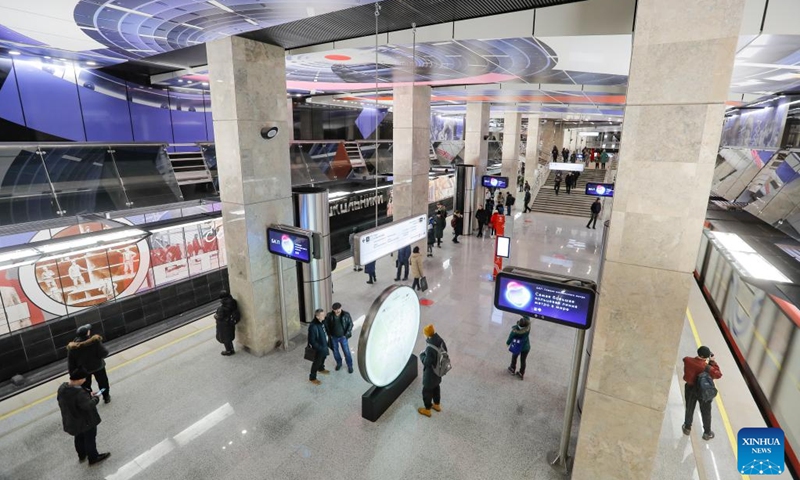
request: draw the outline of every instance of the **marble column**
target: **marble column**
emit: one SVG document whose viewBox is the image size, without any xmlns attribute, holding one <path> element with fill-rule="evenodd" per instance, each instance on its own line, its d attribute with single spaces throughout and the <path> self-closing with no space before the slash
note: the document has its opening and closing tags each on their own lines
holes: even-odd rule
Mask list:
<svg viewBox="0 0 800 480">
<path fill-rule="evenodd" d="M 289 146 L 291 124 L 285 90 L 285 57 L 283 48 L 238 37 L 227 37 L 207 43 L 207 51 L 214 118 L 214 126 L 231 294 L 238 302 L 242 317 L 237 327 L 236 339 L 247 351 L 260 356 L 275 348 L 281 340 L 280 296 L 277 275 L 282 274 L 287 288 L 284 297 L 289 318 L 290 335 L 300 331 L 295 262 L 285 261 L 283 272 L 279 271 L 278 257 L 268 254 L 266 230 L 271 223 L 293 224 Z M 277 136 L 269 140 L 262 138 L 262 129 L 278 128 Z"/>
<path fill-rule="evenodd" d="M 517 174 L 519 167 L 521 124 L 522 114 L 518 112 L 504 112 L 504 118 L 501 175 L 509 178 L 509 190 L 515 192 L 515 196 L 518 190 L 517 185 Z"/>
<path fill-rule="evenodd" d="M 572 480 L 633 479 L 651 478 L 682 330 L 716 157 L 745 0 L 720 0 L 716 2 L 699 2 L 692 0 L 639 0 L 638 5 L 618 173 L 592 351 Z M 699 420 L 694 423 L 694 435 L 703 429 Z M 694 356 L 694 350 L 679 353 Z"/>
<path fill-rule="evenodd" d="M 559 120 L 548 119 L 540 126 L 542 142 L 542 149 L 547 153 L 547 157 L 551 162 L 552 158 L 551 155 L 552 147 L 556 146 L 559 152 L 559 160 L 561 156 L 560 152 L 564 145 L 563 138 L 564 137 L 563 122 Z"/>
<path fill-rule="evenodd" d="M 536 179 L 536 173 L 539 162 L 539 134 L 540 118 L 538 115 L 528 116 L 528 124 L 526 144 L 525 165 L 525 179 L 532 187 Z"/>
<path fill-rule="evenodd" d="M 475 203 L 471 211 L 476 211 L 478 205 L 483 203 L 485 199 L 485 189 L 479 186 L 482 176 L 486 174 L 486 170 L 488 162 L 488 140 L 485 139 L 489 134 L 490 108 L 490 103 L 467 103 L 467 108 L 465 122 L 465 137 L 464 164 L 470 165 L 474 165 L 477 185 L 475 191 Z"/>
<path fill-rule="evenodd" d="M 409 216 L 428 213 L 428 176 L 430 165 L 430 106 L 431 88 L 427 86 L 402 86 L 394 88 L 393 159 L 393 219 L 401 219 Z M 425 242 L 421 241 L 418 246 L 424 247 Z"/>
</svg>

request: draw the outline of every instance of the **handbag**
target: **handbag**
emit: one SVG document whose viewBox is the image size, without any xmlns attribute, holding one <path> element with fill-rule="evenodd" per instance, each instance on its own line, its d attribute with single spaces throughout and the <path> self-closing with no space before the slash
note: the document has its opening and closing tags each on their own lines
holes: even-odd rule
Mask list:
<svg viewBox="0 0 800 480">
<path fill-rule="evenodd" d="M 425 291 L 428 289 L 428 284 L 425 276 L 424 276 L 422 277 L 421 277 L 419 282 L 420 290 L 424 292 Z"/>
<path fill-rule="evenodd" d="M 306 346 L 304 354 L 304 359 L 310 361 L 314 361 L 316 357 L 316 351 L 310 344 Z"/>
</svg>

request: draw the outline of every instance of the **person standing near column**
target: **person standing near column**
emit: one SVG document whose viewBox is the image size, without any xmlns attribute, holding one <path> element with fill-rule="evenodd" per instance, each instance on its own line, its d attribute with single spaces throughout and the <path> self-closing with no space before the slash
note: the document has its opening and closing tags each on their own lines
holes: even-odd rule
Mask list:
<svg viewBox="0 0 800 480">
<path fill-rule="evenodd" d="M 483 237 L 483 231 L 484 227 L 488 222 L 489 218 L 489 214 L 487 210 L 482 206 L 484 205 L 479 205 L 477 210 L 475 214 L 476 221 L 478 222 L 478 229 L 477 238 Z"/>
<path fill-rule="evenodd" d="M 588 223 L 587 224 L 587 228 L 591 228 L 596 229 L 596 223 L 600 213 L 602 209 L 602 206 L 599 198 L 596 198 L 595 202 L 591 205 L 590 209 L 591 211 L 591 215 Z"/>
<path fill-rule="evenodd" d="M 241 318 L 237 302 L 226 290 L 222 290 L 219 297 L 221 305 L 217 309 L 214 316 L 216 323 L 216 339 L 225 346 L 225 350 L 220 354 L 224 356 L 229 356 L 235 354 L 233 343 L 236 331 L 236 325 Z"/>
<path fill-rule="evenodd" d="M 342 358 L 339 352 L 340 345 L 343 352 L 348 369 L 348 373 L 353 373 L 353 363 L 348 341 L 352 335 L 353 323 L 352 318 L 349 312 L 343 310 L 340 303 L 337 302 L 332 305 L 332 311 L 328 313 L 325 319 L 325 327 L 330 338 L 330 344 L 336 364 L 335 370 L 338 371 L 342 368 Z"/>
<path fill-rule="evenodd" d="M 98 453 L 96 443 L 97 427 L 101 422 L 96 406 L 99 401 L 99 397 L 93 394 L 84 386 L 89 374 L 85 369 L 79 367 L 69 373 L 69 381 L 61 384 L 57 393 L 57 400 L 61 414 L 63 430 L 74 437 L 74 444 L 80 463 L 88 458 L 89 466 L 101 462 L 109 457 L 110 453 Z"/>
<path fill-rule="evenodd" d="M 356 271 L 360 271 L 362 270 L 361 266 L 357 265 L 355 256 L 354 251 L 354 237 L 357 232 L 357 228 L 354 227 L 349 235 L 349 243 L 353 260 L 353 270 Z"/>
<path fill-rule="evenodd" d="M 317 373 L 327 374 L 331 373 L 323 366 L 328 353 L 328 346 L 327 335 L 323 321 L 325 315 L 323 309 L 316 309 L 314 319 L 309 327 L 308 336 L 308 344 L 315 350 L 315 357 L 312 363 L 309 380 L 313 385 L 320 385 L 321 383 L 317 378 Z"/>
<path fill-rule="evenodd" d="M 443 235 L 445 227 L 445 217 L 441 212 L 437 212 L 435 219 L 434 231 L 437 247 L 441 248 L 441 242 Z"/>
<path fill-rule="evenodd" d="M 435 370 L 439 362 L 440 352 L 447 352 L 447 348 L 445 342 L 435 331 L 433 325 L 428 324 L 423 330 L 426 340 L 426 348 L 420 355 L 420 360 L 423 366 L 423 378 L 422 382 L 423 388 L 422 392 L 424 407 L 418 408 L 418 412 L 422 415 L 429 417 L 431 416 L 431 409 L 441 413 L 441 395 L 440 386 L 442 377 L 437 374 Z"/>
<path fill-rule="evenodd" d="M 109 353 L 104 345 L 101 335 L 91 335 L 91 325 L 87 324 L 77 328 L 76 338 L 67 345 L 68 371 L 72 372 L 82 367 L 88 374 L 85 378 L 85 382 L 80 382 L 86 389 L 91 390 L 92 386 L 92 374 L 96 378 L 105 403 L 111 403 L 109 380 L 105 368 L 105 359 Z"/>
<path fill-rule="evenodd" d="M 409 245 L 398 250 L 396 278 L 395 277 L 394 281 L 401 281 L 401 270 L 404 269 L 404 275 L 402 279 L 404 281 L 408 281 L 409 269 L 409 261 L 411 254 L 411 246 Z"/>
<path fill-rule="evenodd" d="M 704 432 L 702 437 L 705 441 L 713 439 L 715 435 L 711 428 L 711 407 L 712 401 L 704 401 L 700 396 L 700 392 L 697 386 L 698 376 L 704 372 L 708 372 L 712 379 L 718 379 L 722 377 L 721 371 L 714 359 L 714 355 L 706 345 L 698 348 L 696 357 L 683 357 L 684 366 L 685 396 L 686 405 L 685 410 L 685 420 L 682 426 L 682 430 L 685 435 L 690 435 L 695 405 L 699 403 Z"/>
</svg>

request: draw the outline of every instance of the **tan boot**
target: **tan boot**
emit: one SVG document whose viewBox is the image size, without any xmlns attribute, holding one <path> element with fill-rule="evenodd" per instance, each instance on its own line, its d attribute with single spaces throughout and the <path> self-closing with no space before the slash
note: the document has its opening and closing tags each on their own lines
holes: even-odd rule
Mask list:
<svg viewBox="0 0 800 480">
<path fill-rule="evenodd" d="M 322 382 L 320 380 L 314 379 L 315 380 L 310 380 L 310 384 L 311 383 L 318 386 L 319 384 L 320 386 Z"/>
<path fill-rule="evenodd" d="M 441 412 L 442 410 L 440 404 L 433 404 L 432 406 L 433 410 L 438 411 L 436 412 Z"/>
<path fill-rule="evenodd" d="M 431 417 L 431 410 L 427 409 L 423 408 L 425 407 L 420 407 L 419 409 L 418 407 L 418 412 L 422 415 L 429 417 Z"/>
</svg>

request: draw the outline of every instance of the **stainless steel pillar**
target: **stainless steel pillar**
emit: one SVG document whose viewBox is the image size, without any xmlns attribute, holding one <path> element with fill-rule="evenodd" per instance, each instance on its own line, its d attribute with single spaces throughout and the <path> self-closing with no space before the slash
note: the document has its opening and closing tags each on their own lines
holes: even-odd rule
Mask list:
<svg viewBox="0 0 800 480">
<path fill-rule="evenodd" d="M 476 185 L 475 166 L 464 164 L 456 164 L 456 189 L 454 203 L 454 209 L 462 212 L 464 218 L 462 235 L 471 235 L 473 231 L 475 204 L 475 189 Z"/>
<path fill-rule="evenodd" d="M 312 321 L 315 309 L 320 308 L 328 311 L 332 304 L 331 252 L 330 245 L 329 204 L 327 189 L 315 187 L 295 187 L 293 191 L 295 215 L 295 225 L 300 228 L 321 233 L 320 247 L 322 255 L 320 259 L 312 258 L 310 263 L 302 264 L 298 276 L 298 292 L 300 292 L 300 315 L 301 321 L 308 322 Z"/>
</svg>

